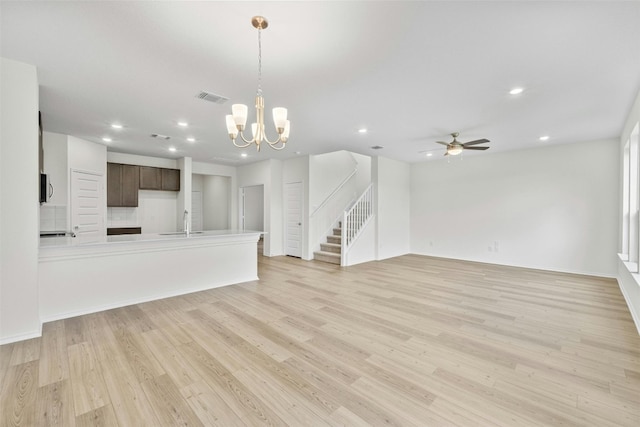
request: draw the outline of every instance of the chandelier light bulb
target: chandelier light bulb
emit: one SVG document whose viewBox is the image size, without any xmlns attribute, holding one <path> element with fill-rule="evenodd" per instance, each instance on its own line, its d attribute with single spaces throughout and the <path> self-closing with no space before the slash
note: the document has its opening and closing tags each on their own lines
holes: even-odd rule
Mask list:
<svg viewBox="0 0 640 427">
<path fill-rule="evenodd" d="M 273 108 L 273 118 L 276 129 L 281 133 L 282 133 L 281 129 L 284 130 L 285 124 L 287 120 L 287 108 L 278 107 L 277 108 Z"/>
<path fill-rule="evenodd" d="M 235 139 L 237 137 L 238 133 L 238 127 L 237 129 L 236 123 L 233 116 L 231 115 L 226 115 L 226 123 L 228 132 L 231 139 Z"/>
<path fill-rule="evenodd" d="M 232 113 L 235 123 L 240 131 L 244 130 L 246 124 L 248 113 L 248 107 L 243 104 L 232 104 Z"/>
</svg>

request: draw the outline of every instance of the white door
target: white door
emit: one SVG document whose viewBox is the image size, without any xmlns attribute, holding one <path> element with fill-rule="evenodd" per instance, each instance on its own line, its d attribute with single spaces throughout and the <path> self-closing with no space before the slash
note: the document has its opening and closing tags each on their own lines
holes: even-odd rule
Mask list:
<svg viewBox="0 0 640 427">
<path fill-rule="evenodd" d="M 100 237 L 106 234 L 104 226 L 104 199 L 103 176 L 98 174 L 71 170 L 71 221 L 72 231 L 79 237 Z"/>
<path fill-rule="evenodd" d="M 302 225 L 303 209 L 302 186 L 302 182 L 295 182 L 285 184 L 286 209 L 285 254 L 297 257 L 302 257 Z"/>
<path fill-rule="evenodd" d="M 203 199 L 201 191 L 192 191 L 192 197 L 191 220 L 191 231 L 203 231 Z"/>
</svg>

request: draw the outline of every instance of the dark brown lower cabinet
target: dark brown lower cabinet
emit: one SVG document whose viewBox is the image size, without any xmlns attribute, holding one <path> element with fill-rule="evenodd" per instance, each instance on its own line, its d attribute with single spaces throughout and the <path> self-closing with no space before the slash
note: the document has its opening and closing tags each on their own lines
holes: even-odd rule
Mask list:
<svg viewBox="0 0 640 427">
<path fill-rule="evenodd" d="M 107 235 L 114 235 L 135 234 L 141 234 L 141 227 L 109 227 L 111 228 L 107 228 Z"/>
</svg>

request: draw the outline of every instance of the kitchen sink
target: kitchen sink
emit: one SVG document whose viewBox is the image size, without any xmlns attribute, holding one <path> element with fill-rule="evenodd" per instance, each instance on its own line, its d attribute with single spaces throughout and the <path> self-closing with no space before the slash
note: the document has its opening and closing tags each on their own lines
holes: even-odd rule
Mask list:
<svg viewBox="0 0 640 427">
<path fill-rule="evenodd" d="M 159 233 L 159 235 L 167 236 L 172 235 L 186 235 L 186 233 L 184 232 L 170 232 L 166 233 Z M 201 234 L 204 232 L 200 231 L 195 231 L 193 232 L 188 233 L 190 234 Z"/>
</svg>

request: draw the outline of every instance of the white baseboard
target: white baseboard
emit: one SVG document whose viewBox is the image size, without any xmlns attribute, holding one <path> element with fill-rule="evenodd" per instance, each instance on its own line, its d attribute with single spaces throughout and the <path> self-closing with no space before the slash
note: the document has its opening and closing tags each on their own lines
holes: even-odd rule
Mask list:
<svg viewBox="0 0 640 427">
<path fill-rule="evenodd" d="M 0 345 L 10 344 L 16 342 L 41 337 L 42 333 L 42 324 L 40 324 L 39 330 L 28 333 L 11 336 L 0 339 Z"/>
</svg>

